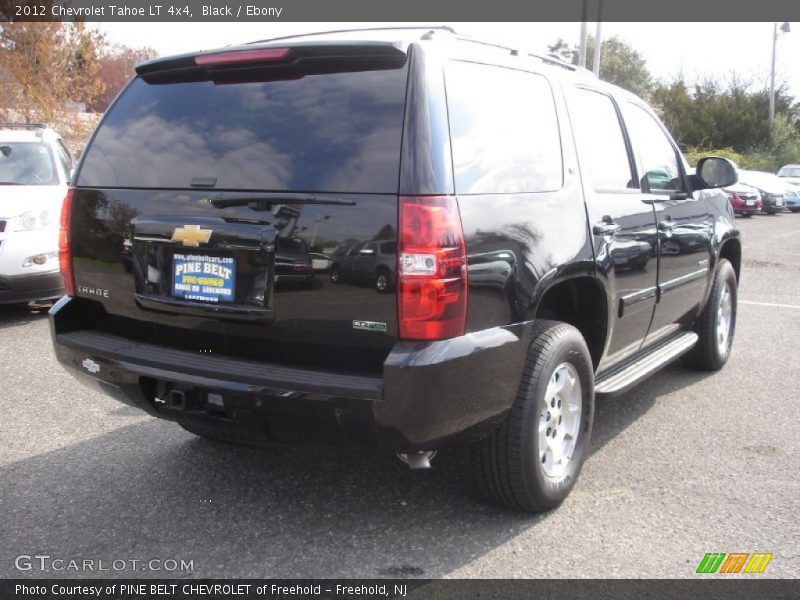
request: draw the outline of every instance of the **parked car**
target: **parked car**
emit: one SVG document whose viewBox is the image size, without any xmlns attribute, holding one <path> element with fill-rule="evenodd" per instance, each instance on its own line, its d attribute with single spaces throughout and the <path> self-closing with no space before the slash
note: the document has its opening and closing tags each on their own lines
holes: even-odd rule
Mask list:
<svg viewBox="0 0 800 600">
<path fill-rule="evenodd" d="M 437 30 L 398 29 L 378 39 L 363 31 L 337 37 L 305 36 L 150 61 L 138 66 L 136 77 L 105 114 L 83 156 L 62 218 L 63 266 L 69 294 L 51 310 L 53 343 L 59 362 L 83 382 L 206 438 L 252 442 L 348 435 L 402 456 L 412 469 L 429 467 L 435 451 L 470 443 L 476 479 L 488 496 L 515 510 L 540 511 L 556 507 L 569 493 L 590 451 L 595 395 L 620 394 L 680 356 L 697 369 L 718 370 L 729 360 L 735 328 L 742 243 L 723 188 L 736 184 L 736 166 L 725 158 L 706 157 L 688 172 L 678 146 L 646 102 L 567 63 Z M 280 230 L 297 232 L 297 238 L 346 247 L 353 272 L 365 277 L 384 255 L 396 294 L 376 294 L 367 286 L 325 285 L 291 294 L 272 293 L 274 238 Z M 233 298 L 211 290 L 205 302 L 175 298 L 169 266 L 179 254 L 235 280 Z M 132 274 L 87 261 L 87 237 L 118 236 L 132 228 Z M 87 234 L 88 207 L 112 197 L 136 217 L 126 222 L 103 216 Z M 162 270 L 148 283 L 139 276 L 151 266 Z M 275 205 L 292 207 L 275 224 Z M 103 260 L 119 261 L 116 247 Z"/>
<path fill-rule="evenodd" d="M 26 304 L 30 301 L 45 301 L 59 298 L 64 292 L 63 278 L 60 272 L 58 252 L 59 219 L 72 167 L 72 159 L 60 136 L 52 129 L 42 124 L 22 124 L 2 123 L 0 127 L 0 304 Z"/>
<path fill-rule="evenodd" d="M 728 187 L 723 190 L 727 195 L 734 213 L 746 217 L 750 217 L 761 210 L 762 204 L 761 196 L 758 189 L 740 183 Z"/>
<path fill-rule="evenodd" d="M 377 291 L 382 293 L 393 290 L 397 263 L 397 241 L 368 241 L 349 246 L 343 247 L 342 252 L 335 252 L 331 260 L 330 278 L 335 284 L 346 281 L 367 283 L 374 286 Z"/>
<path fill-rule="evenodd" d="M 784 197 L 787 208 L 792 212 L 796 212 L 800 211 L 800 187 L 789 184 L 785 192 Z"/>
<path fill-rule="evenodd" d="M 785 196 L 787 189 L 787 184 L 772 173 L 757 171 L 739 170 L 739 182 L 748 186 L 756 188 L 761 195 L 762 203 L 762 211 L 769 215 L 773 215 L 783 210 L 786 206 Z"/>
<path fill-rule="evenodd" d="M 311 285 L 314 281 L 314 270 L 308 244 L 302 238 L 277 236 L 275 254 L 275 282 L 283 284 L 302 284 Z"/>
<path fill-rule="evenodd" d="M 788 164 L 780 168 L 776 175 L 787 182 L 796 186 L 800 186 L 800 164 Z"/>
</svg>

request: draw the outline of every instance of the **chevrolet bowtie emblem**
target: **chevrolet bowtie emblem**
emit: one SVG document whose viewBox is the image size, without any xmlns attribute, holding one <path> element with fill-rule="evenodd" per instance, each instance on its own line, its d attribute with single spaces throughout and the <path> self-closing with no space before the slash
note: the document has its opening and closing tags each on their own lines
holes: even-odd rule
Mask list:
<svg viewBox="0 0 800 600">
<path fill-rule="evenodd" d="M 181 228 L 175 228 L 170 241 L 177 242 L 181 242 L 184 246 L 193 247 L 198 247 L 202 243 L 207 243 L 210 239 L 213 230 L 203 229 L 198 225 L 186 225 Z"/>
</svg>

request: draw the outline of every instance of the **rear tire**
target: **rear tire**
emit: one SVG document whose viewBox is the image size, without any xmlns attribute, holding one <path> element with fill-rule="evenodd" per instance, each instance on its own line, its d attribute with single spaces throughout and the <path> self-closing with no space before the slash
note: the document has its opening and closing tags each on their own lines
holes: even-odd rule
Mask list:
<svg viewBox="0 0 800 600">
<path fill-rule="evenodd" d="M 516 510 L 539 512 L 555 508 L 565 499 L 573 487 L 589 450 L 594 408 L 593 367 L 585 341 L 579 331 L 570 325 L 554 321 L 537 321 L 529 350 L 516 400 L 504 421 L 493 435 L 473 446 L 472 464 L 476 481 L 481 491 L 500 505 Z"/>
<path fill-rule="evenodd" d="M 687 365 L 698 370 L 713 371 L 720 370 L 729 358 L 735 331 L 737 308 L 737 281 L 735 272 L 730 262 L 724 258 L 719 260 L 712 287 L 707 303 L 697 321 L 695 327 L 699 337 L 697 344 L 686 356 L 685 361 Z"/>
</svg>

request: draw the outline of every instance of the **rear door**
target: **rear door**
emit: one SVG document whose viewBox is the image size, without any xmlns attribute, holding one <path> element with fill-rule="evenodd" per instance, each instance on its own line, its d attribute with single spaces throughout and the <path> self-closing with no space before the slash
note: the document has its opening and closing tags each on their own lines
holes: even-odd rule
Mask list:
<svg viewBox="0 0 800 600">
<path fill-rule="evenodd" d="M 312 274 L 308 252 L 328 254 L 373 239 L 380 232 L 396 232 L 398 180 L 409 57 L 396 47 L 363 45 L 343 48 L 294 47 L 280 64 L 238 64 L 234 61 L 199 67 L 186 58 L 143 69 L 105 116 L 83 157 L 73 201 L 72 234 L 77 294 L 103 304 L 94 327 L 113 333 L 196 351 L 359 370 L 379 370 L 397 336 L 395 299 L 349 283 L 333 285 L 329 278 Z M 302 248 L 285 254 L 287 273 L 276 286 L 276 248 Z M 355 320 L 378 323 L 367 332 L 353 328 Z"/>
<path fill-rule="evenodd" d="M 569 109 L 582 176 L 590 226 L 592 230 L 599 276 L 605 279 L 609 298 L 612 326 L 608 344 L 606 361 L 600 368 L 611 366 L 638 351 L 648 332 L 656 302 L 657 278 L 657 243 L 656 217 L 652 203 L 647 203 L 639 186 L 635 165 L 615 101 L 602 91 L 586 87 L 574 87 L 568 90 Z"/>
<path fill-rule="evenodd" d="M 658 285 L 659 297 L 647 343 L 655 343 L 677 330 L 690 326 L 699 312 L 709 280 L 713 225 L 703 200 L 688 189 L 680 153 L 661 124 L 649 110 L 639 103 L 623 100 L 621 107 L 640 167 L 642 191 L 655 208 L 658 231 Z"/>
</svg>

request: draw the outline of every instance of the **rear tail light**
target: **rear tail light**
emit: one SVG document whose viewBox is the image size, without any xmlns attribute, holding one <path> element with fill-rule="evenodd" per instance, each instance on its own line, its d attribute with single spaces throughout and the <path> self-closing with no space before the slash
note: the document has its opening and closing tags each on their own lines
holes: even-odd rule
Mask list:
<svg viewBox="0 0 800 600">
<path fill-rule="evenodd" d="M 265 49 L 260 49 L 204 54 L 195 57 L 195 63 L 199 66 L 230 66 L 240 64 L 248 64 L 284 60 L 289 54 L 291 49 L 285 48 L 267 48 Z"/>
<path fill-rule="evenodd" d="M 400 196 L 399 201 L 399 226 L 397 299 L 400 338 L 411 340 L 440 340 L 464 334 L 467 308 L 467 279 L 466 252 L 457 200 L 454 196 Z"/>
<path fill-rule="evenodd" d="M 74 188 L 70 188 L 63 202 L 60 223 L 59 246 L 59 257 L 60 269 L 63 277 L 67 296 L 76 296 L 76 288 L 73 269 L 71 250 L 71 235 L 70 231 L 71 221 L 71 205 L 75 190 Z"/>
</svg>

